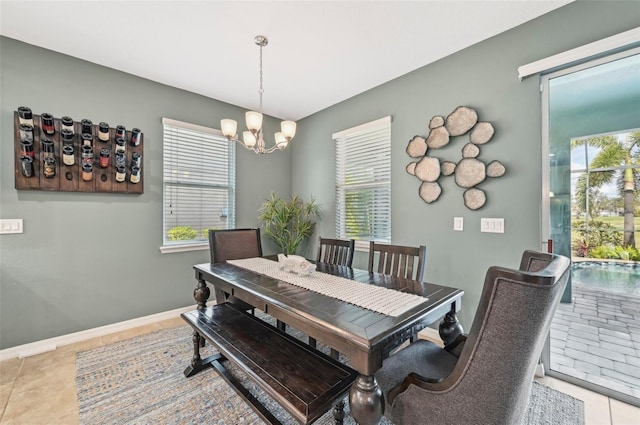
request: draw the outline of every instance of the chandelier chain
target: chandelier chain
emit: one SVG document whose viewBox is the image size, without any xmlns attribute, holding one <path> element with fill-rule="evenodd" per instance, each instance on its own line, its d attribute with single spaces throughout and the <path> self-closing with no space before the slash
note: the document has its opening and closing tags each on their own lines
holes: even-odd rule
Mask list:
<svg viewBox="0 0 640 425">
<path fill-rule="evenodd" d="M 260 48 L 259 62 L 260 64 L 260 71 L 259 75 L 260 79 L 260 86 L 259 90 L 260 102 L 260 111 L 262 114 L 263 104 L 263 91 L 264 93 L 263 84 L 263 53 L 262 55 L 263 47 L 261 43 Z"/>
</svg>

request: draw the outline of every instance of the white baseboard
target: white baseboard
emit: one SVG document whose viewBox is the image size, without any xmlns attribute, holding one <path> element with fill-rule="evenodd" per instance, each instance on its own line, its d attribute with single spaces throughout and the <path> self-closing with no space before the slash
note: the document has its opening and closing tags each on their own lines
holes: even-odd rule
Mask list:
<svg viewBox="0 0 640 425">
<path fill-rule="evenodd" d="M 182 313 L 195 309 L 195 305 L 137 318 L 112 324 L 51 338 L 0 350 L 0 361 L 15 358 L 22 358 L 54 350 L 58 347 L 87 340 L 93 338 L 150 324 L 160 321 L 177 317 Z"/>
</svg>

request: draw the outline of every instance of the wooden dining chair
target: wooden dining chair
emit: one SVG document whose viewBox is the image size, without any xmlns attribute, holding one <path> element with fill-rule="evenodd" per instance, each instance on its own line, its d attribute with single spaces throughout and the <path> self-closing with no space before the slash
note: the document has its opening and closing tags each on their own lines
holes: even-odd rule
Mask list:
<svg viewBox="0 0 640 425">
<path fill-rule="evenodd" d="M 226 262 L 228 260 L 232 260 L 258 257 L 262 257 L 262 248 L 259 228 L 242 228 L 238 229 L 210 230 L 209 235 L 210 261 L 214 263 Z"/>
<path fill-rule="evenodd" d="M 382 244 L 371 241 L 370 244 L 368 269 L 369 271 L 402 278 L 422 281 L 425 269 L 426 251 L 426 247 L 423 245 L 416 247 L 398 245 Z M 376 257 L 378 258 L 377 267 L 374 265 Z"/>
<path fill-rule="evenodd" d="M 209 237 L 210 259 L 211 263 L 221 263 L 230 260 L 243 259 L 257 257 L 262 257 L 262 248 L 259 228 L 242 228 L 238 229 L 209 230 Z M 243 310 L 249 310 L 253 313 L 254 307 L 226 293 L 222 293 L 215 296 L 224 296 L 226 300 L 240 306 Z"/>
<path fill-rule="evenodd" d="M 352 265 L 355 248 L 355 240 L 353 239 L 345 240 L 319 237 L 319 243 L 316 261 L 324 263 L 351 267 Z M 309 336 L 309 345 L 316 349 L 317 344 L 316 340 Z M 338 359 L 338 352 L 331 347 L 331 356 L 336 359 Z"/>
<path fill-rule="evenodd" d="M 340 265 L 350 267 L 352 266 L 355 247 L 355 243 L 354 239 L 344 240 L 319 237 L 319 243 L 316 262 L 320 262 L 330 264 Z"/>
</svg>

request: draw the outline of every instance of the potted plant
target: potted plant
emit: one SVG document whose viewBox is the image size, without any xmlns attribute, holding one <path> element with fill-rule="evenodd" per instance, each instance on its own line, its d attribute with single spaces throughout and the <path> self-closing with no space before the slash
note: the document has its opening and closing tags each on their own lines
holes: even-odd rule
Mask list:
<svg viewBox="0 0 640 425">
<path fill-rule="evenodd" d="M 286 201 L 276 196 L 274 192 L 271 192 L 270 198 L 265 201 L 260 208 L 260 213 L 259 218 L 263 223 L 265 236 L 277 244 L 285 255 L 295 254 L 300 244 L 313 234 L 315 227 L 315 221 L 320 215 L 320 209 L 312 198 L 310 202 L 305 202 L 302 198 L 296 195 L 292 196 L 290 200 Z"/>
</svg>

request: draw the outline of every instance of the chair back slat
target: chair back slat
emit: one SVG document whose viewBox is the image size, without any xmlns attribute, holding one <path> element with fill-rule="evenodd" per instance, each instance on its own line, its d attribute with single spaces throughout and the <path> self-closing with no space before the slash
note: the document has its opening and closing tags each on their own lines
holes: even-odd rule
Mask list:
<svg viewBox="0 0 640 425">
<path fill-rule="evenodd" d="M 370 241 L 369 262 L 368 270 L 371 272 L 376 271 L 379 273 L 387 275 L 422 281 L 424 274 L 426 251 L 425 245 L 418 247 L 382 244 Z M 376 267 L 374 263 L 377 256 L 378 262 Z"/>
<path fill-rule="evenodd" d="M 348 240 L 324 238 L 320 237 L 316 261 L 325 263 L 346 266 L 351 268 L 355 247 L 355 241 L 352 239 Z"/>
</svg>

